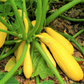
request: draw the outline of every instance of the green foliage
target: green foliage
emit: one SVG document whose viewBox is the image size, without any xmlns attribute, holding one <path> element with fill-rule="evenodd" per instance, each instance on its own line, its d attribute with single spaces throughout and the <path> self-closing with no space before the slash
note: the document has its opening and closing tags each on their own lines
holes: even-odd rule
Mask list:
<svg viewBox="0 0 84 84">
<path fill-rule="evenodd" d="M 40 83 L 41 84 L 54 84 L 53 81 L 49 80 L 47 80 Z"/>
<path fill-rule="evenodd" d="M 41 78 L 42 79 L 46 78 L 48 76 L 53 76 L 53 73 L 51 69 L 50 70 L 46 63 L 44 59 L 43 59 L 41 55 L 38 51 L 34 53 L 33 64 L 33 71 L 34 71 L 31 77 L 33 77 L 39 75 Z"/>
<path fill-rule="evenodd" d="M 7 80 L 5 84 L 19 84 L 19 83 L 16 79 L 15 77 L 11 76 L 8 81 Z M 0 81 L 6 74 L 7 73 L 0 72 Z"/>
<path fill-rule="evenodd" d="M 11 9 L 10 5 L 2 4 L 0 4 L 0 16 L 8 18 L 7 16 L 13 16 L 14 14 L 15 13 L 11 12 L 12 8 Z"/>
</svg>

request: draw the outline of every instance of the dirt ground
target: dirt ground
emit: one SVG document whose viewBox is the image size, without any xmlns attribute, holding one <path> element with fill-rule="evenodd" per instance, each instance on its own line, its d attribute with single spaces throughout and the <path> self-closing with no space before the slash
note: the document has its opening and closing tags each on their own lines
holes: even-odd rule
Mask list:
<svg viewBox="0 0 84 84">
<path fill-rule="evenodd" d="M 67 32 L 68 34 L 73 35 L 79 31 L 80 30 L 84 28 L 84 22 L 73 22 L 65 20 L 59 17 L 57 17 L 54 21 L 49 24 L 49 26 L 50 26 L 56 30 L 63 32 Z M 63 13 L 63 15 L 68 16 L 66 17 L 77 18 L 84 18 L 84 9 L 82 9 L 82 5 L 81 7 L 79 3 L 78 5 L 75 6 L 69 10 Z M 62 77 L 65 82 L 65 84 L 71 84 L 69 83 L 74 84 L 84 84 L 84 79 L 82 79 L 82 80 L 78 82 L 70 80 L 60 69 L 58 66 L 57 68 Z M 19 81 L 19 84 L 27 84 L 27 82 L 30 80 L 25 79 L 25 78 L 22 73 L 21 75 L 18 75 L 14 77 Z M 11 56 L 7 57 L 7 58 L 0 61 L 0 72 L 3 72 L 4 71 L 4 67 L 7 62 Z M 82 33 L 78 36 L 77 35 L 76 39 L 83 47 L 84 49 L 84 32 Z M 81 53 L 77 48 L 77 47 L 73 45 L 75 50 L 73 55 L 79 58 L 84 59 L 83 55 Z M 60 84 L 56 77 L 55 76 L 51 77 L 48 76 L 48 77 L 44 79 L 45 80 L 53 80 L 54 84 Z M 57 8 L 59 8 L 64 4 L 66 3 L 59 2 L 57 3 L 53 3 L 58 5 L 55 7 L 53 5 L 52 9 L 53 8 L 52 10 L 57 10 Z M 35 84 L 35 79 L 31 79 L 30 83 L 29 84 Z M 84 71 L 84 65 L 80 65 L 83 71 Z M 43 80 L 39 80 L 42 81 L 43 81 Z"/>
</svg>

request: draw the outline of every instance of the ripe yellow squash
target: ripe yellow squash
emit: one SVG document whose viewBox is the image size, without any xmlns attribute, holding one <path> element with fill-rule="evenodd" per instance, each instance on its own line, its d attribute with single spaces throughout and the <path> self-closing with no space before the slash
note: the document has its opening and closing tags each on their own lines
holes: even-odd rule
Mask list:
<svg viewBox="0 0 84 84">
<path fill-rule="evenodd" d="M 33 67 L 30 55 L 30 45 L 29 43 L 26 55 L 24 59 L 23 68 L 23 72 L 26 78 L 29 79 L 31 76 L 33 71 Z"/>
<path fill-rule="evenodd" d="M 57 41 L 52 37 L 46 33 L 42 33 L 39 35 L 43 36 L 43 38 L 39 39 L 46 44 L 49 48 L 53 55 L 56 61 L 56 62 L 65 74 L 71 79 L 75 81 L 81 81 L 79 80 L 83 79 L 83 72 L 81 68 L 77 62 L 73 57 L 62 44 Z"/>
<path fill-rule="evenodd" d="M 8 0 L 1 0 L 2 2 L 6 2 Z"/>
<path fill-rule="evenodd" d="M 0 49 L 2 47 L 4 43 L 7 36 L 7 33 L 3 32 L 0 31 Z M 0 29 L 7 30 L 7 27 L 3 24 L 0 22 Z M 4 19 L 3 16 L 2 18 Z"/>
<path fill-rule="evenodd" d="M 34 20 L 31 22 L 34 27 L 36 23 L 36 20 Z"/>
<path fill-rule="evenodd" d="M 25 15 L 25 12 L 23 18 L 25 29 L 26 33 L 28 32 L 28 28 L 29 24 L 28 26 L 28 21 Z M 20 9 L 18 9 L 18 11 L 20 15 L 21 18 L 22 16 L 22 10 Z"/>
<path fill-rule="evenodd" d="M 52 64 L 56 67 L 56 63 L 52 56 L 48 50 L 46 46 L 43 42 L 41 42 L 41 46 L 46 54 L 47 54 L 48 58 L 51 60 Z M 49 66 L 49 65 L 48 64 L 48 66 Z"/>
<path fill-rule="evenodd" d="M 46 32 L 56 40 L 62 44 L 72 55 L 74 53 L 74 49 L 71 43 L 63 36 L 57 32 L 53 30 L 53 29 L 49 27 L 45 27 Z"/>
<path fill-rule="evenodd" d="M 14 53 L 16 57 L 16 63 L 18 61 L 21 56 L 21 54 L 22 54 L 25 42 L 26 41 L 22 41 L 18 48 Z M 22 62 L 21 67 L 23 64 Z"/>
</svg>

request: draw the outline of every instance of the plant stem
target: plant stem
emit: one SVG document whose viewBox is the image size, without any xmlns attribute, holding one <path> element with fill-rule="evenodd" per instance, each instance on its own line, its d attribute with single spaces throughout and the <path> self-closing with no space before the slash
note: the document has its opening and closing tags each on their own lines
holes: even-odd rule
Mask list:
<svg viewBox="0 0 84 84">
<path fill-rule="evenodd" d="M 23 70 L 21 67 L 21 69 L 17 71 L 12 75 L 14 76 L 22 74 Z"/>
<path fill-rule="evenodd" d="M 7 47 L 5 46 L 2 52 L 1 51 L 1 55 L 3 55 Z"/>
<path fill-rule="evenodd" d="M 17 9 L 16 4 L 15 6 L 15 1 L 14 0 L 10 0 L 15 13 L 15 15 L 20 25 L 20 30 L 21 28 L 23 40 L 26 40 L 26 34 L 24 26 L 21 18 Z"/>
<path fill-rule="evenodd" d="M 9 45 L 13 44 L 18 43 L 23 40 L 15 39 L 17 40 L 11 40 L 5 41 L 4 45 Z"/>
<path fill-rule="evenodd" d="M 36 84 L 39 84 L 39 76 L 36 76 Z"/>
<path fill-rule="evenodd" d="M 23 61 L 25 57 L 28 46 L 27 42 L 26 44 L 25 42 L 24 48 L 22 54 L 20 58 L 13 68 L 0 80 L 0 84 L 5 84 L 5 83 L 14 73 L 19 67 Z"/>
<path fill-rule="evenodd" d="M 42 12 L 41 22 L 37 31 L 36 32 L 38 35 L 40 33 L 43 27 L 43 24 L 46 18 L 47 7 L 48 5 L 48 0 L 42 0 L 43 3 Z"/>
<path fill-rule="evenodd" d="M 77 37 L 77 36 L 83 32 L 84 32 L 84 28 L 82 29 L 74 35 L 73 34 L 73 38 Z"/>
<path fill-rule="evenodd" d="M 36 40 L 33 40 L 33 43 L 38 50 L 40 52 L 44 59 L 47 63 L 57 78 L 59 80 L 60 84 L 65 84 L 59 73 L 50 60 L 40 45 Z"/>
<path fill-rule="evenodd" d="M 55 12 L 46 19 L 46 25 L 50 23 L 52 21 L 62 13 L 69 9 L 75 5 L 81 2 L 84 2 L 83 0 L 73 0 L 73 1 L 68 3 L 68 4 L 65 5 L 60 8 Z"/>
<path fill-rule="evenodd" d="M 79 48 L 83 55 L 84 55 L 84 49 L 75 39 L 71 39 L 72 42 L 76 44 L 74 45 L 77 45 L 78 49 Z"/>
<path fill-rule="evenodd" d="M 19 36 L 17 33 L 12 32 L 7 30 L 1 29 L 0 30 L 0 31 L 10 34 L 17 37 Z M 20 38 L 21 36 L 20 34 Z"/>
<path fill-rule="evenodd" d="M 35 44 L 31 43 L 31 50 L 30 51 L 32 63 L 33 63 L 33 59 L 34 53 L 34 45 Z"/>
<path fill-rule="evenodd" d="M 77 46 L 80 50 L 84 56 L 84 48 L 73 38 L 74 37 L 67 34 L 65 34 L 61 32 L 58 32 L 70 41 L 71 41 L 76 44 L 74 45 L 78 45 Z"/>
<path fill-rule="evenodd" d="M 13 31 L 13 28 L 4 20 L 0 17 L 0 22 L 2 22 L 7 28 L 8 29 L 12 31 Z"/>
<path fill-rule="evenodd" d="M 23 12 L 25 12 L 25 17 L 27 18 L 28 22 L 28 34 L 30 30 L 30 28 L 34 27 L 33 26 L 27 14 L 26 6 L 25 1 L 26 0 L 23 0 Z"/>
<path fill-rule="evenodd" d="M 84 20 L 84 19 L 77 19 L 68 17 L 61 15 L 58 16 L 60 17 L 67 20 L 77 22 L 83 22 Z"/>
<path fill-rule="evenodd" d="M 36 17 L 36 23 L 34 27 L 31 31 L 28 36 L 30 38 L 34 33 L 35 35 L 35 33 L 37 30 L 40 24 L 42 15 L 42 0 L 37 0 L 37 10 L 36 14 L 37 12 Z"/>
<path fill-rule="evenodd" d="M 21 43 L 17 43 L 14 47 L 14 48 L 7 52 L 1 56 L 0 55 L 0 60 L 8 56 L 14 52 L 20 44 Z"/>
<path fill-rule="evenodd" d="M 76 61 L 83 61 L 84 63 L 84 60 L 76 57 L 74 56 L 72 57 L 74 57 Z"/>
</svg>

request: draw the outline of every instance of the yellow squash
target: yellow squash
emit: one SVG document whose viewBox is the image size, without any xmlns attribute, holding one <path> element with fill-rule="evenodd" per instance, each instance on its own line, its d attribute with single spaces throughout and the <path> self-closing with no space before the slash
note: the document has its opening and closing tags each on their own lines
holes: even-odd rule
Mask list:
<svg viewBox="0 0 84 84">
<path fill-rule="evenodd" d="M 53 29 L 49 27 L 45 27 L 46 32 L 56 40 L 62 44 L 72 55 L 74 53 L 74 49 L 72 45 L 67 39 L 57 32 L 53 30 Z"/>
<path fill-rule="evenodd" d="M 14 53 L 16 57 L 16 63 L 18 61 L 21 56 L 21 54 L 22 54 L 25 42 L 26 41 L 22 41 L 20 45 L 16 51 Z M 22 62 L 21 67 L 23 64 Z"/>
<path fill-rule="evenodd" d="M 34 27 L 36 23 L 36 20 L 34 20 L 31 22 Z"/>
<path fill-rule="evenodd" d="M 29 24 L 28 26 L 28 21 L 25 15 L 25 12 L 23 18 L 25 29 L 26 33 L 28 32 L 28 28 Z M 21 17 L 22 17 L 22 10 L 20 9 L 18 9 L 18 11 Z"/>
<path fill-rule="evenodd" d="M 46 45 L 42 42 L 41 41 L 41 46 L 46 54 L 47 54 L 48 57 L 51 61 L 56 68 L 56 63 L 52 56 L 46 47 Z M 48 64 L 48 66 L 49 66 L 49 65 Z"/>
<path fill-rule="evenodd" d="M 0 31 L 0 49 L 2 47 L 5 41 L 7 35 L 8 34 Z M 7 30 L 7 27 L 3 24 L 0 22 L 0 29 Z M 3 19 L 4 19 L 4 18 L 3 17 Z"/>
<path fill-rule="evenodd" d="M 33 71 L 32 60 L 31 62 L 30 51 L 30 45 L 29 43 L 26 55 L 24 61 L 23 66 L 23 70 L 25 77 L 29 79 L 31 76 Z"/>
<path fill-rule="evenodd" d="M 41 33 L 40 35 L 44 37 L 40 39 L 42 40 L 41 41 L 45 43 L 49 48 L 53 55 L 56 61 L 56 62 L 65 74 L 71 79 L 75 81 L 81 81 L 79 80 L 83 79 L 83 72 L 81 68 L 77 62 L 73 57 L 62 44 L 57 41 L 52 37 L 46 33 Z"/>
<path fill-rule="evenodd" d="M 8 0 L 1 0 L 2 2 L 6 2 Z"/>
<path fill-rule="evenodd" d="M 28 31 L 28 21 L 26 17 L 23 18 L 23 19 L 25 27 L 26 34 Z"/>
</svg>

